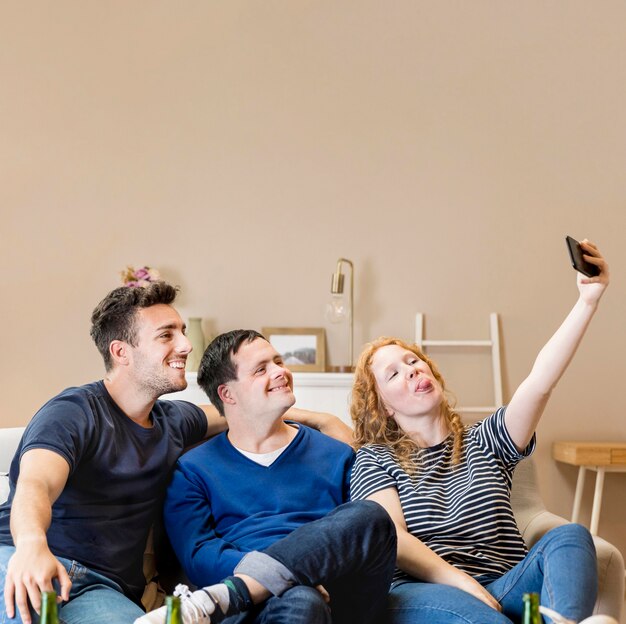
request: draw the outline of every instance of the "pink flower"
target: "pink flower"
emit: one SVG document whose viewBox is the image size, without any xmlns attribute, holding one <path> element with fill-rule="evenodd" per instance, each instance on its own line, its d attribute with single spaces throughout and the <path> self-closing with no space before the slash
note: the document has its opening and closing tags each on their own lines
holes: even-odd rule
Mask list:
<svg viewBox="0 0 626 624">
<path fill-rule="evenodd" d="M 136 269 L 134 275 L 136 280 L 148 280 L 149 278 L 149 272 L 148 267 L 141 267 L 143 268 Z"/>
<path fill-rule="evenodd" d="M 146 266 L 136 269 L 128 265 L 125 270 L 121 272 L 122 282 L 124 286 L 131 287 L 143 287 L 148 285 L 152 282 L 158 281 L 161 279 L 159 271 Z"/>
</svg>

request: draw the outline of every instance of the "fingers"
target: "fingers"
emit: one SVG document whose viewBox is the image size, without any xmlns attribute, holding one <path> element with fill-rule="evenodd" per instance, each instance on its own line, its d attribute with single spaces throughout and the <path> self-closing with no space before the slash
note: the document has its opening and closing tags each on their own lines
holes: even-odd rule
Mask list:
<svg viewBox="0 0 626 624">
<path fill-rule="evenodd" d="M 585 238 L 584 240 L 580 242 L 583 253 L 584 260 L 593 265 L 599 267 L 599 275 L 592 277 L 585 277 L 581 279 L 581 283 L 585 284 L 602 283 L 607 282 L 609 272 L 607 263 L 603 256 L 595 244 Z"/>
<path fill-rule="evenodd" d="M 487 593 L 488 596 L 490 600 L 489 600 L 487 604 L 493 608 L 498 611 L 499 611 L 503 610 L 500 604 L 494 597 Z"/>
<path fill-rule="evenodd" d="M 598 260 L 603 260 L 603 257 L 596 245 L 585 239 L 580 243 L 583 254 L 584 259 L 593 264 L 598 264 Z"/>
<path fill-rule="evenodd" d="M 498 611 L 502 610 L 500 603 L 486 590 L 481 586 L 479 586 L 479 591 L 474 595 L 490 607 Z"/>
<path fill-rule="evenodd" d="M 15 591 L 15 587 L 13 582 L 11 578 L 7 576 L 5 581 L 4 594 L 4 598 L 5 608 L 7 615 L 9 619 L 13 619 L 15 615 L 14 595 Z"/>
<path fill-rule="evenodd" d="M 15 589 L 15 603 L 20 616 L 22 620 L 23 624 L 31 624 L 31 620 L 30 611 L 28 605 L 28 595 L 26 586 L 22 584 L 18 584 Z"/>
<path fill-rule="evenodd" d="M 584 247 L 590 251 L 594 251 L 599 253 L 598 250 L 597 246 L 592 242 L 585 238 L 580 243 L 581 246 Z"/>
<path fill-rule="evenodd" d="M 60 595 L 59 600 L 68 601 L 71 587 L 72 583 L 65 567 L 59 562 L 57 569 L 57 577 L 60 587 Z"/>
<path fill-rule="evenodd" d="M 485 595 L 480 596 L 481 600 L 490 607 L 498 611 L 501 611 L 501 605 L 488 593 Z"/>
<path fill-rule="evenodd" d="M 319 584 L 321 585 L 316 585 L 315 588 L 321 595 L 325 603 L 328 604 L 330 603 L 330 596 L 328 592 L 323 585 Z"/>
</svg>

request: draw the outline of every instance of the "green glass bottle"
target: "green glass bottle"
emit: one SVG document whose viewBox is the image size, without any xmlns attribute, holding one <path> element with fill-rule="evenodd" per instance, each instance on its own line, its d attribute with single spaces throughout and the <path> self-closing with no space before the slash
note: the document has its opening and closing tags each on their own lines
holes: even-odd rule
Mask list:
<svg viewBox="0 0 626 624">
<path fill-rule="evenodd" d="M 49 591 L 45 592 L 42 592 L 41 597 L 42 600 L 41 605 L 40 624 L 59 624 L 57 605 L 57 594 L 53 591 Z"/>
<path fill-rule="evenodd" d="M 535 593 L 525 593 L 523 595 L 524 607 L 522 624 L 542 624 L 542 619 L 539 610 L 539 594 Z"/>
<path fill-rule="evenodd" d="M 181 610 L 181 601 L 179 597 L 175 596 L 166 596 L 166 607 L 167 607 L 165 624 L 183 624 Z"/>
</svg>

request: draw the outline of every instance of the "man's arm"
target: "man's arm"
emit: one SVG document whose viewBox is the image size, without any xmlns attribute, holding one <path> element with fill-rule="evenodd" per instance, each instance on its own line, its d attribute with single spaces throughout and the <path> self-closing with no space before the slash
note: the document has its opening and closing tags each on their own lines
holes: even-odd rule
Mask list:
<svg viewBox="0 0 626 624">
<path fill-rule="evenodd" d="M 24 624 L 30 624 L 31 620 L 28 605 L 28 600 L 39 614 L 41 604 L 41 591 L 53 591 L 52 579 L 58 578 L 63 600 L 68 600 L 71 582 L 65 568 L 54 556 L 49 549 L 46 537 L 46 533 L 51 521 L 51 511 L 52 505 L 64 488 L 69 474 L 69 465 L 61 455 L 46 449 L 33 449 L 24 453 L 20 462 L 20 472 L 12 505 L 10 525 L 16 551 L 9 561 L 6 574 L 4 596 L 8 618 L 14 618 L 16 605 Z"/>
<path fill-rule="evenodd" d="M 311 411 L 297 408 L 292 408 L 285 413 L 285 418 L 295 421 L 318 430 L 327 435 L 350 445 L 353 443 L 353 430 L 337 417 L 331 414 Z M 198 406 L 205 412 L 207 420 L 207 432 L 205 437 L 209 438 L 222 432 L 227 429 L 226 419 L 220 415 L 216 408 L 210 404 L 206 404 Z"/>
<path fill-rule="evenodd" d="M 198 406 L 203 410 L 207 420 L 207 430 L 205 435 L 205 439 L 210 438 L 226 430 L 227 426 L 226 419 L 220 415 L 217 409 L 211 404 L 203 404 Z"/>
<path fill-rule="evenodd" d="M 340 419 L 338 417 L 328 413 L 316 412 L 293 407 L 286 413 L 285 418 L 298 422 L 307 426 L 318 430 L 322 433 L 350 445 L 353 443 L 353 430 Z"/>
</svg>

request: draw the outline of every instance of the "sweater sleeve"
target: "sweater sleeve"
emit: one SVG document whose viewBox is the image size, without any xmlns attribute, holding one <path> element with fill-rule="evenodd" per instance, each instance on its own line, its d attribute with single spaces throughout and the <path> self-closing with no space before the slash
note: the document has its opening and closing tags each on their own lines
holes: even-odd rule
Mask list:
<svg viewBox="0 0 626 624">
<path fill-rule="evenodd" d="M 216 533 L 210 502 L 202 485 L 192 471 L 187 470 L 179 461 L 176 467 L 167 494 L 164 507 L 164 521 L 169 538 L 179 560 L 191 582 L 200 587 L 220 582 L 223 578 L 233 573 L 234 569 L 245 553 L 229 542 L 220 538 Z"/>
</svg>

